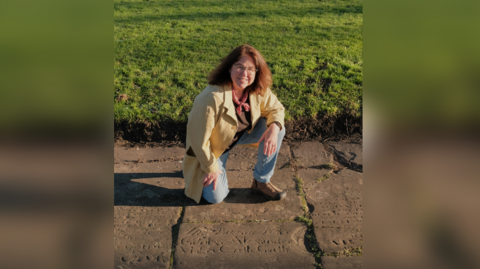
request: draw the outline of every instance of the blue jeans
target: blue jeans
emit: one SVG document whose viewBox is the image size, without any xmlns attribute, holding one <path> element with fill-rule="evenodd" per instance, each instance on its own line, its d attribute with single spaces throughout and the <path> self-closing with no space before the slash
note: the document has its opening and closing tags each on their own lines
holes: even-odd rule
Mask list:
<svg viewBox="0 0 480 269">
<path fill-rule="evenodd" d="M 263 154 L 264 140 L 259 145 L 257 157 L 257 162 L 254 169 L 253 175 L 254 179 L 261 183 L 268 183 L 273 174 L 278 155 L 282 141 L 285 135 L 285 128 L 279 131 L 276 152 L 269 156 Z M 203 189 L 202 195 L 204 199 L 210 203 L 219 203 L 223 201 L 229 192 L 226 169 L 226 164 L 230 151 L 228 151 L 220 156 L 217 160 L 220 168 L 223 173 L 218 176 L 216 190 L 213 190 L 213 183 Z M 238 141 L 235 146 L 240 145 L 258 143 L 261 137 L 267 129 L 266 124 L 268 119 L 260 118 L 251 133 L 245 132 Z"/>
</svg>

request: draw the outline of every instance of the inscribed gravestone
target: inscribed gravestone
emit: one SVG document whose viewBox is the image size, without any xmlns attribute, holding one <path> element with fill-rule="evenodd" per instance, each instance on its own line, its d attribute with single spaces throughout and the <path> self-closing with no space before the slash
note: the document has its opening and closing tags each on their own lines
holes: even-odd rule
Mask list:
<svg viewBox="0 0 480 269">
<path fill-rule="evenodd" d="M 315 225 L 321 227 L 338 227 L 358 229 L 362 229 L 363 215 L 363 199 L 362 190 L 363 182 L 361 173 L 356 172 L 346 169 L 341 170 L 338 174 L 333 174 L 328 178 L 318 183 L 317 179 L 326 172 L 315 169 L 299 170 L 299 176 L 305 181 L 305 190 L 307 201 L 313 209 L 311 214 Z"/>
<path fill-rule="evenodd" d="M 175 161 L 165 162 L 129 163 L 114 164 L 114 192 L 115 196 L 114 203 L 114 262 L 115 268 L 169 268 L 172 243 L 172 228 L 178 221 L 181 208 L 185 201 L 183 193 L 184 183 L 179 172 L 181 164 Z"/>
<path fill-rule="evenodd" d="M 198 205 L 190 198 L 185 211 L 184 222 L 224 221 L 272 220 L 293 220 L 298 216 L 303 214 L 301 200 L 295 188 L 294 173 L 285 169 L 277 170 L 271 180 L 274 185 L 287 192 L 287 197 L 279 201 L 269 201 L 260 194 L 253 193 L 250 188 L 253 181 L 253 176 L 251 171 L 227 171 L 228 181 L 230 192 L 223 202 L 218 204 Z"/>
<path fill-rule="evenodd" d="M 306 229 L 305 224 L 294 222 L 263 222 L 261 223 L 241 223 L 203 224 L 193 223 L 181 225 L 175 252 L 175 269 L 192 268 L 193 264 L 197 268 L 311 268 L 315 268 L 315 260 L 313 255 L 307 251 L 304 240 Z"/>
<path fill-rule="evenodd" d="M 114 265 L 116 269 L 119 266 L 124 269 L 131 268 L 169 268 L 172 242 L 172 227 L 176 222 L 179 216 L 180 209 L 175 207 L 148 207 L 118 206 L 114 208 Z"/>
<path fill-rule="evenodd" d="M 363 246 L 362 232 L 361 232 L 363 220 L 363 202 L 362 189 L 363 183 L 362 174 L 348 169 L 344 169 L 324 180 L 319 182 L 315 179 L 317 174 L 311 173 L 308 168 L 307 171 L 299 171 L 299 175 L 305 180 L 305 190 L 307 202 L 310 204 L 311 212 L 316 238 L 320 248 L 324 252 L 336 252 Z"/>
</svg>

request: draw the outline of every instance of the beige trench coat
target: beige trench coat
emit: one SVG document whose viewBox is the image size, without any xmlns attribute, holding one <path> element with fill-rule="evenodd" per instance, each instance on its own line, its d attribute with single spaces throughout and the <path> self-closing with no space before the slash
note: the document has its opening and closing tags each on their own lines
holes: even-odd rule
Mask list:
<svg viewBox="0 0 480 269">
<path fill-rule="evenodd" d="M 202 195 L 203 187 L 203 179 L 206 174 L 215 172 L 218 168 L 217 160 L 229 145 L 237 131 L 238 126 L 235 108 L 232 98 L 232 89 L 230 85 L 220 86 L 209 85 L 195 98 L 193 106 L 188 118 L 186 144 L 186 153 L 183 160 L 183 174 L 185 181 L 185 195 L 199 203 Z M 250 133 L 258 121 L 260 117 L 267 118 L 267 126 L 276 121 L 280 123 L 283 129 L 284 123 L 284 107 L 270 89 L 268 89 L 263 97 L 257 94 L 250 94 L 249 99 L 250 100 L 252 127 L 246 132 Z"/>
</svg>

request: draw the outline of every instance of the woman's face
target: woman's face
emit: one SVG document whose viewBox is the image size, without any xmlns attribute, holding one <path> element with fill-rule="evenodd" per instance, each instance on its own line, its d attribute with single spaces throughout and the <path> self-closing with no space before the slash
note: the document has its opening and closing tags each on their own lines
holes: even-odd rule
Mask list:
<svg viewBox="0 0 480 269">
<path fill-rule="evenodd" d="M 233 65 L 230 69 L 230 73 L 233 84 L 233 89 L 239 89 L 244 90 L 245 88 L 253 83 L 255 78 L 256 72 L 254 71 L 256 68 L 253 58 L 248 55 L 244 55 L 236 62 Z"/>
</svg>

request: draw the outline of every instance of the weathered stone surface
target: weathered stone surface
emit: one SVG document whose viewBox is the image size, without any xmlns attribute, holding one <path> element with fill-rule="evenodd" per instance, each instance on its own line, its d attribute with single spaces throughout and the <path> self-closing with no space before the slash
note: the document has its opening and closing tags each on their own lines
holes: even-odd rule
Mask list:
<svg viewBox="0 0 480 269">
<path fill-rule="evenodd" d="M 319 166 L 327 164 L 333 161 L 332 155 L 326 152 L 323 147 L 322 143 L 318 142 L 289 142 L 290 146 L 292 149 L 294 157 L 299 162 L 307 167 Z"/>
<path fill-rule="evenodd" d="M 337 159 L 343 164 L 355 170 L 359 170 L 363 169 L 363 162 L 362 145 L 358 144 L 349 143 L 341 142 L 328 142 L 328 146 L 332 152 L 336 155 Z"/>
<path fill-rule="evenodd" d="M 172 243 L 172 228 L 179 218 L 181 207 L 185 202 L 184 187 L 184 181 L 181 177 L 181 164 L 177 161 L 162 162 L 114 164 L 114 208 L 115 212 L 114 223 L 114 245 L 115 249 L 114 260 L 115 268 L 170 268 L 170 255 Z"/>
<path fill-rule="evenodd" d="M 362 246 L 362 233 L 361 233 L 363 217 L 362 196 L 362 187 L 363 185 L 362 174 L 348 169 L 343 169 L 337 174 L 333 174 L 327 179 L 318 183 L 313 176 L 311 171 L 299 171 L 299 175 L 304 178 L 306 199 L 309 204 L 314 227 L 315 235 L 320 248 L 325 252 L 335 252 Z"/>
<path fill-rule="evenodd" d="M 202 204 L 198 205 L 190 198 L 185 211 L 184 222 L 224 221 L 271 220 L 292 220 L 304 213 L 301 204 L 301 200 L 296 191 L 293 172 L 282 169 L 275 172 L 271 181 L 274 185 L 287 192 L 287 197 L 280 201 L 269 201 L 261 195 L 253 193 L 250 188 L 253 181 L 253 171 L 227 171 L 230 192 L 223 202 L 218 204 Z"/>
<path fill-rule="evenodd" d="M 363 213 L 363 209 L 362 200 L 363 202 L 362 190 L 363 182 L 361 173 L 356 172 L 346 169 L 341 170 L 338 174 L 333 174 L 327 179 L 320 182 L 315 181 L 317 176 L 311 176 L 313 169 L 299 171 L 300 177 L 304 178 L 306 198 L 310 206 L 311 214 L 315 227 L 340 227 L 347 228 L 362 229 Z M 314 170 L 313 174 L 318 173 Z"/>
<path fill-rule="evenodd" d="M 363 246 L 363 237 L 362 232 L 353 229 L 335 228 L 318 228 L 318 226 L 315 226 L 315 236 L 317 240 L 319 247 L 322 251 L 322 252 L 329 253 L 342 251 L 346 249 L 351 249 Z"/>
<path fill-rule="evenodd" d="M 229 153 L 226 167 L 227 171 L 252 171 L 254 168 L 257 161 L 257 149 L 248 148 L 241 146 L 235 146 Z M 275 169 L 280 169 L 284 166 L 290 161 L 291 157 L 290 149 L 289 145 L 285 142 L 283 142 L 278 155 L 276 164 Z"/>
<path fill-rule="evenodd" d="M 181 209 L 177 207 L 134 207 L 116 206 L 114 209 L 114 267 L 123 269 L 132 268 L 169 268 L 172 243 L 172 227 L 176 224 Z"/>
<path fill-rule="evenodd" d="M 181 165 L 178 161 L 172 161 L 168 162 L 164 162 L 142 163 L 125 165 L 123 164 L 114 165 L 114 205 L 151 206 L 183 206 L 185 202 L 188 198 L 184 195 L 184 179 L 182 178 Z"/>
<path fill-rule="evenodd" d="M 141 161 L 146 162 L 150 161 L 154 162 L 155 161 L 182 160 L 184 156 L 185 152 L 185 148 L 176 147 L 162 148 L 141 148 L 133 147 L 135 148 L 118 147 L 114 147 L 114 157 L 115 163 L 130 162 L 134 162 Z"/>
<path fill-rule="evenodd" d="M 326 180 L 325 177 L 327 174 L 331 173 L 331 170 L 325 169 L 299 169 L 298 171 L 298 175 L 303 181 L 303 186 L 305 190 L 306 191 L 316 187 L 323 181 Z"/>
<path fill-rule="evenodd" d="M 322 260 L 322 265 L 324 269 L 362 269 L 363 267 L 363 256 L 338 257 L 328 256 L 324 256 L 320 259 Z"/>
<path fill-rule="evenodd" d="M 175 269 L 190 268 L 216 268 L 220 269 L 243 268 L 315 268 L 315 260 L 313 255 L 307 251 L 304 240 L 307 227 L 301 223 L 293 222 L 266 222 L 262 223 L 246 223 L 200 224 L 196 223 L 188 224 L 181 224 L 175 252 Z"/>
</svg>

